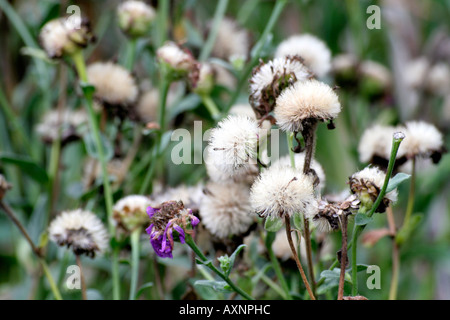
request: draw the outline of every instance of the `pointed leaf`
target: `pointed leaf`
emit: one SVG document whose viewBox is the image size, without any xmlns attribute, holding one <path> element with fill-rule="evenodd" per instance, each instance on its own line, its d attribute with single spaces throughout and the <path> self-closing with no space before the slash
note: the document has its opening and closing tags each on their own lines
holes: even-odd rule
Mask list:
<svg viewBox="0 0 450 320">
<path fill-rule="evenodd" d="M 386 193 L 388 193 L 394 190 L 398 185 L 407 180 L 411 177 L 409 174 L 401 173 L 401 172 L 397 174 L 392 178 L 391 178 L 388 184 L 386 191 Z"/>
<path fill-rule="evenodd" d="M 278 218 L 273 219 L 269 218 L 265 220 L 265 222 L 264 226 L 265 230 L 272 232 L 276 232 L 280 230 L 283 226 L 284 225 L 284 221 L 282 219 Z"/>
</svg>

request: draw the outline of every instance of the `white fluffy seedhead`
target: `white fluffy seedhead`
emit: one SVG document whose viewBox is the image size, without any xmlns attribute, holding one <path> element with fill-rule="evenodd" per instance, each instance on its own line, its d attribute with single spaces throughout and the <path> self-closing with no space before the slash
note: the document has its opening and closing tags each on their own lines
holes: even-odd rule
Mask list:
<svg viewBox="0 0 450 320">
<path fill-rule="evenodd" d="M 405 124 L 406 129 L 405 133 L 405 137 L 400 146 L 399 151 L 405 154 L 411 158 L 415 156 L 420 156 L 427 157 L 431 156 L 433 152 L 441 152 L 443 148 L 443 136 L 441 132 L 433 125 L 422 121 L 410 121 Z"/>
<path fill-rule="evenodd" d="M 255 220 L 251 213 L 252 209 L 249 200 L 249 190 L 248 185 L 236 183 L 211 183 L 206 186 L 205 195 L 202 199 L 200 204 L 199 211 L 201 222 L 211 234 L 218 238 L 224 239 L 234 235 L 240 235 L 246 232 Z"/>
<path fill-rule="evenodd" d="M 248 32 L 237 25 L 235 21 L 228 18 L 222 19 L 217 35 L 215 43 L 212 51 L 212 55 L 216 57 L 220 58 L 226 61 L 230 61 L 234 58 L 240 58 L 245 60 L 247 59 L 250 46 L 250 38 Z"/>
<path fill-rule="evenodd" d="M 294 35 L 283 41 L 279 44 L 276 50 L 275 55 L 276 58 L 281 57 L 297 55 L 303 58 L 305 65 L 316 75 L 320 78 L 325 76 L 331 70 L 331 52 L 324 42 L 315 36 L 308 34 L 304 34 L 302 35 Z"/>
<path fill-rule="evenodd" d="M 88 118 L 86 113 L 84 109 L 74 110 L 66 109 L 60 113 L 58 110 L 52 110 L 44 114 L 42 121 L 36 126 L 36 131 L 39 136 L 46 142 L 52 142 L 61 136 L 62 141 L 70 136 L 74 136 L 78 135 L 77 128 L 83 125 L 88 123 Z"/>
<path fill-rule="evenodd" d="M 360 140 L 358 147 L 359 157 L 361 162 L 369 162 L 376 156 L 380 157 L 384 159 L 389 159 L 390 155 L 390 149 L 392 145 L 393 134 L 398 131 L 399 128 L 396 128 L 392 126 L 377 125 L 372 126 L 365 130 Z"/>
<path fill-rule="evenodd" d="M 319 179 L 318 189 L 322 191 L 325 186 L 326 178 L 323 168 L 320 163 L 316 160 L 312 158 L 311 165 L 311 169 L 313 169 Z M 295 163 L 295 169 L 302 172 L 303 170 L 305 158 L 305 153 L 303 152 L 301 153 L 295 153 L 294 157 Z M 273 163 L 272 166 L 276 166 L 291 167 L 291 162 L 290 157 L 291 156 L 287 155 L 282 157 Z"/>
<path fill-rule="evenodd" d="M 50 239 L 61 246 L 66 246 L 74 251 L 75 254 L 85 254 L 92 257 L 105 251 L 108 246 L 109 238 L 108 234 L 101 220 L 93 213 L 89 211 L 85 211 L 81 209 L 70 211 L 65 211 L 55 218 L 50 225 L 48 230 Z"/>
<path fill-rule="evenodd" d="M 95 88 L 95 97 L 104 102 L 111 105 L 124 105 L 133 104 L 136 100 L 138 96 L 138 88 L 135 80 L 128 70 L 117 64 L 110 62 L 97 62 L 87 66 L 87 74 L 88 80 Z"/>
<path fill-rule="evenodd" d="M 323 121 L 332 120 L 337 117 L 341 110 L 341 105 L 337 95 L 330 86 L 322 82 L 315 80 L 308 80 L 310 81 L 297 82 L 292 86 L 284 90 L 278 98 L 274 112 L 277 123 L 281 129 L 285 131 L 298 132 L 302 130 L 304 121 L 308 119 L 313 119 Z"/>
<path fill-rule="evenodd" d="M 250 167 L 256 163 L 258 139 L 258 126 L 256 122 L 248 117 L 240 116 L 230 116 L 218 123 L 217 127 L 212 130 L 209 142 L 209 161 L 213 162 L 216 168 L 231 177 L 242 172 L 242 170 L 246 171 Z"/>
<path fill-rule="evenodd" d="M 282 57 L 271 60 L 266 63 L 261 63 L 258 67 L 254 68 L 250 82 L 250 102 L 252 107 L 256 112 L 258 119 L 266 115 L 272 111 L 275 106 L 276 100 L 283 90 L 298 81 L 304 81 L 308 79 L 312 76 L 310 72 L 305 66 L 301 58 L 297 56 L 288 56 L 286 57 Z"/>
<path fill-rule="evenodd" d="M 316 208 L 313 183 L 310 177 L 303 174 L 302 172 L 286 166 L 271 166 L 260 175 L 251 188 L 250 200 L 254 211 L 260 216 L 272 219 L 283 217 L 286 215 L 291 216 L 295 214 L 302 213 L 308 216 L 312 216 Z"/>
</svg>

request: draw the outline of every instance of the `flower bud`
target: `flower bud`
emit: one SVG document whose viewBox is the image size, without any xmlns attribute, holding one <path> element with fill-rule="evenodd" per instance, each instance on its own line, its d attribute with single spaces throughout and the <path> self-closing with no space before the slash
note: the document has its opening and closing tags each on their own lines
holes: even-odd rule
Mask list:
<svg viewBox="0 0 450 320">
<path fill-rule="evenodd" d="M 89 21 L 85 18 L 75 21 L 64 18 L 59 18 L 47 22 L 42 28 L 39 37 L 41 45 L 50 58 L 60 58 L 65 55 L 71 55 L 77 51 L 87 46 L 89 42 L 93 42 L 95 38 L 90 29 Z"/>
<path fill-rule="evenodd" d="M 141 37 L 147 33 L 153 20 L 155 19 L 156 15 L 155 10 L 150 6 L 143 2 L 139 1 L 135 1 L 126 1 L 119 5 L 117 11 L 118 22 L 121 29 L 124 33 L 131 37 Z"/>
</svg>

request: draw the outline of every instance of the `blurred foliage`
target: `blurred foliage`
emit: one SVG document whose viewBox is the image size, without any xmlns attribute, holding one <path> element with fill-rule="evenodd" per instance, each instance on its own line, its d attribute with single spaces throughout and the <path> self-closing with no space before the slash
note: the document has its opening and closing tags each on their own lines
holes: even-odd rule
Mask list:
<svg viewBox="0 0 450 320">
<path fill-rule="evenodd" d="M 119 1 L 12 1 L 0 0 L 0 67 L 0 171 L 14 187 L 5 198 L 29 232 L 34 242 L 38 242 L 50 219 L 61 210 L 83 207 L 94 210 L 101 218 L 105 218 L 101 179 L 97 179 L 89 189 L 85 189 L 83 180 L 85 160 L 96 152 L 87 141 L 81 140 L 66 146 L 61 155 L 57 187 L 59 196 L 53 201 L 49 192 L 49 178 L 51 174 L 52 146 L 42 142 L 34 130 L 44 113 L 60 104 L 73 109 L 81 106 L 83 102 L 72 66 L 66 61 L 55 64 L 39 56 L 38 45 L 39 30 L 47 21 L 65 14 L 69 4 L 79 5 L 83 14 L 90 18 L 97 42 L 86 50 L 87 61 L 112 60 L 122 62 L 126 53 L 126 38 L 117 27 L 115 11 Z M 403 299 L 450 299 L 450 228 L 448 195 L 450 191 L 450 157 L 446 154 L 437 166 L 418 172 L 415 212 L 423 214 L 423 219 L 401 251 L 401 269 L 398 298 Z M 396 70 L 391 47 L 398 26 L 383 20 L 381 30 L 368 30 L 365 24 L 368 5 L 376 4 L 382 7 L 391 1 L 368 1 L 290 0 L 273 31 L 271 42 L 264 47 L 262 59 L 269 60 L 278 43 L 292 34 L 309 32 L 324 40 L 334 55 L 351 51 L 362 59 L 372 59 L 386 66 L 392 71 Z M 328 131 L 324 125 L 319 126 L 316 157 L 324 168 L 327 178 L 326 193 L 337 193 L 344 189 L 349 176 L 366 165 L 359 162 L 357 148 L 360 136 L 371 123 L 397 124 L 407 120 L 424 118 L 436 124 L 445 135 L 446 146 L 450 149 L 449 128 L 450 121 L 441 116 L 443 99 L 433 99 L 430 115 L 419 109 L 414 116 L 405 117 L 395 91 L 386 99 L 372 100 L 367 92 L 338 89 L 343 111 L 337 121 L 335 131 Z M 51 299 L 52 295 L 48 285 L 26 242 L 4 214 L 0 214 L 0 299 Z M 164 281 L 165 298 L 180 299 L 194 286 L 197 297 L 222 299 L 226 293 L 213 291 L 206 285 L 194 285 L 194 280 L 205 279 L 198 271 L 195 279 L 185 280 L 190 268 L 189 255 L 176 254 L 173 260 L 156 259 L 144 237 L 141 255 L 142 266 L 140 298 L 161 299 L 161 289 L 155 281 L 156 271 Z M 407 31 L 417 45 L 410 56 L 419 56 L 437 31 L 444 30 L 449 37 L 450 2 L 445 0 L 397 1 L 416 27 Z M 196 56 L 205 42 L 206 23 L 213 15 L 217 2 L 204 0 L 171 0 L 169 39 L 178 31 L 186 35 L 186 44 Z M 368 276 L 364 271 L 359 272 L 360 293 L 372 299 L 387 299 L 391 275 L 391 241 L 387 236 L 370 248 L 359 247 L 359 263 L 368 265 L 375 264 L 381 267 L 381 290 L 369 290 L 364 284 Z M 276 1 L 230 0 L 226 15 L 234 18 L 251 33 L 253 46 L 263 31 Z M 180 94 L 169 115 L 172 126 L 192 129 L 192 120 L 202 120 L 203 132 L 215 125 L 200 99 L 184 94 L 186 89 L 181 83 Z M 274 273 L 266 257 L 255 254 L 257 250 L 245 249 L 252 266 L 239 281 L 241 287 L 265 299 L 278 299 L 280 295 L 258 279 L 274 279 Z M 155 136 L 151 132 L 144 136 L 135 159 L 123 182 L 113 190 L 115 201 L 123 195 L 137 193 L 143 181 Z M 204 165 L 174 165 L 170 160 L 170 152 L 165 152 L 166 159 L 157 165 L 156 175 L 160 181 L 171 186 L 182 184 L 191 185 L 207 180 Z M 109 299 L 111 290 L 109 261 L 107 256 L 93 260 L 85 259 L 89 289 L 88 296 L 93 299 Z M 139 78 L 157 82 L 157 70 L 154 63 L 156 25 L 151 35 L 138 43 L 134 74 Z M 47 247 L 46 258 L 60 289 L 65 287 L 67 265 L 75 264 L 74 257 L 50 243 Z M 399 187 L 399 201 L 393 208 L 397 223 L 402 221 L 408 196 L 409 182 Z M 122 150 L 127 150 L 133 143 L 136 125 L 127 119 L 120 130 L 123 137 Z M 294 264 L 288 261 L 283 266 L 292 292 L 298 291 L 300 281 Z M 123 279 L 123 297 L 128 292 L 129 266 L 129 249 L 125 244 L 120 271 Z M 212 96 L 221 110 L 227 105 L 229 97 L 226 89 L 216 86 Z M 367 230 L 387 227 L 386 215 L 377 213 Z M 116 123 L 109 123 L 105 135 L 112 142 L 118 131 Z M 340 244 L 340 233 L 330 234 L 329 241 L 335 253 Z M 80 299 L 80 293 L 62 289 L 64 299 Z M 241 89 L 237 102 L 248 102 L 247 83 Z M 335 257 L 326 255 L 318 264 L 324 271 Z M 335 298 L 337 287 L 333 288 L 325 297 Z M 15 10 L 13 15 L 5 10 L 7 2 Z M 192 152 L 202 152 L 205 143 Z M 156 8 L 159 1 L 150 1 Z M 168 151 L 173 144 L 167 140 Z M 399 25 L 405 16 L 399 15 Z M 327 81 L 331 84 L 335 81 L 330 77 Z M 109 146 L 111 157 L 114 150 Z"/>
</svg>

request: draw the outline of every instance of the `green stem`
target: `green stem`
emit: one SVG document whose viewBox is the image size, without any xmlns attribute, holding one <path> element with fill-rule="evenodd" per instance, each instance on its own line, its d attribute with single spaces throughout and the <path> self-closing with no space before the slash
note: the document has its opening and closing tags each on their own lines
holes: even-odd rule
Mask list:
<svg viewBox="0 0 450 320">
<path fill-rule="evenodd" d="M 144 194 L 147 192 L 152 193 L 152 181 L 158 159 L 163 155 L 160 151 L 162 135 L 164 134 L 166 126 L 166 105 L 167 97 L 171 82 L 168 78 L 165 72 L 162 72 L 160 84 L 159 89 L 159 103 L 158 116 L 159 128 L 153 150 L 153 155 L 150 159 L 150 166 L 144 178 L 144 181 L 140 189 L 140 194 Z"/>
<path fill-rule="evenodd" d="M 276 233 L 272 232 L 268 232 L 266 236 L 266 246 L 268 254 L 272 264 L 272 266 L 284 292 L 285 293 L 281 296 L 285 296 L 287 300 L 291 300 L 293 299 L 290 293 L 288 285 L 284 276 L 279 262 L 272 248 L 272 244 L 275 237 Z"/>
<path fill-rule="evenodd" d="M 409 223 L 410 218 L 413 212 L 415 199 L 415 188 L 416 168 L 416 157 L 415 157 L 413 158 L 412 159 L 412 170 L 411 174 L 410 187 L 408 200 L 403 226 L 407 226 Z"/>
<path fill-rule="evenodd" d="M 266 26 L 258 41 L 252 50 L 251 55 L 251 60 L 241 74 L 238 83 L 237 88 L 234 93 L 225 111 L 227 113 L 234 104 L 239 96 L 240 90 L 244 85 L 247 81 L 249 75 L 260 57 L 261 52 L 266 42 L 269 35 L 275 26 L 276 23 L 284 8 L 288 2 L 288 0 L 277 0 L 277 1 Z"/>
<path fill-rule="evenodd" d="M 137 227 L 131 234 L 131 275 L 130 294 L 129 299 L 134 300 L 136 296 L 139 272 L 139 254 L 140 250 L 139 245 L 140 245 L 139 241 L 140 239 L 141 229 Z"/>
<path fill-rule="evenodd" d="M 206 61 L 210 55 L 214 46 L 219 29 L 227 8 L 229 0 L 220 0 L 217 5 L 213 19 L 213 23 L 206 42 L 203 47 L 201 52 L 199 56 L 199 61 Z"/>
<path fill-rule="evenodd" d="M 136 38 L 130 38 L 127 42 L 127 47 L 126 54 L 125 58 L 124 65 L 127 70 L 132 71 L 134 64 L 136 56 L 137 40 Z"/>
<path fill-rule="evenodd" d="M 49 283 L 51 290 L 56 300 L 62 300 L 62 297 L 56 284 L 52 276 L 48 266 L 46 262 L 43 258 L 39 258 L 39 262 L 40 262 L 43 268 L 43 270 Z"/>
<path fill-rule="evenodd" d="M 168 0 L 158 1 L 157 23 L 157 36 L 156 41 L 157 39 L 156 46 L 157 48 L 162 46 L 165 41 L 166 41 L 169 21 L 169 9 L 170 1 Z"/>
<path fill-rule="evenodd" d="M 202 100 L 205 106 L 208 110 L 212 118 L 216 121 L 217 121 L 221 118 L 221 114 L 217 106 L 213 100 L 210 95 L 204 94 L 206 95 L 201 95 Z"/>
<path fill-rule="evenodd" d="M 383 186 L 376 200 L 372 206 L 370 211 L 367 214 L 368 218 L 372 216 L 386 194 L 386 190 L 393 170 L 396 158 L 399 147 L 404 137 L 404 135 L 397 137 L 395 133 L 392 143 L 392 147 L 388 167 L 385 178 Z M 364 229 L 366 225 L 359 225 L 354 228 L 352 237 L 352 241 L 348 245 L 348 249 L 352 248 L 353 244 L 357 244 L 357 239 Z M 333 264 L 329 267 L 329 271 L 333 269 L 338 265 L 339 261 L 336 259 Z M 317 285 L 323 284 L 325 278 L 321 278 Z M 354 256 L 351 258 L 356 260 Z"/>
<path fill-rule="evenodd" d="M 105 156 L 101 139 L 100 131 L 93 105 L 93 92 L 87 88 L 82 87 L 86 102 L 86 108 L 88 113 L 91 129 L 93 133 L 97 149 L 98 156 L 101 167 L 102 173 L 104 193 L 108 223 L 108 227 L 111 237 L 115 237 L 115 227 L 113 223 L 113 199 L 107 169 L 107 162 Z M 83 52 L 80 50 L 75 53 L 72 56 L 80 81 L 83 85 L 88 83 L 87 75 Z M 114 300 L 120 300 L 120 287 L 118 261 L 118 254 L 114 254 L 112 261 L 113 294 Z"/>
<path fill-rule="evenodd" d="M 58 171 L 60 162 L 61 148 L 61 139 L 58 133 L 58 138 L 54 140 L 52 144 L 50 156 L 49 171 L 49 197 L 50 201 L 49 206 L 48 217 L 51 217 L 55 209 L 56 195 L 56 190 L 55 186 L 57 185 Z"/>
<path fill-rule="evenodd" d="M 242 26 L 245 25 L 250 16 L 252 15 L 257 7 L 260 1 L 261 0 L 249 0 L 244 2 L 237 15 L 236 21 Z"/>
<path fill-rule="evenodd" d="M 295 169 L 296 168 L 295 161 L 295 154 L 293 150 L 293 145 L 294 133 L 292 132 L 286 132 L 287 142 L 289 150 L 290 161 L 291 163 L 291 167 Z"/>
<path fill-rule="evenodd" d="M 248 300 L 254 300 L 254 298 L 253 298 L 236 285 L 225 275 L 219 270 L 211 263 L 207 263 L 209 264 L 205 264 L 209 269 L 215 273 L 227 283 L 235 292 L 239 294 L 243 297 Z M 208 260 L 199 248 L 198 248 L 191 235 L 187 234 L 186 235 L 185 240 L 186 242 L 200 259 L 203 262 L 207 262 Z"/>
</svg>

